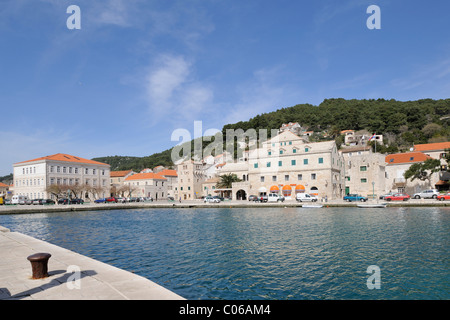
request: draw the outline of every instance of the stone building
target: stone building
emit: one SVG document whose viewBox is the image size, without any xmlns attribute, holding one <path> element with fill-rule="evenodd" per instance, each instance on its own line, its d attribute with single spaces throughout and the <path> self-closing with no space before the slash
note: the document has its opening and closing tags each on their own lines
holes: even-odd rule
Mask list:
<svg viewBox="0 0 450 320">
<path fill-rule="evenodd" d="M 14 194 L 27 196 L 30 199 L 48 198 L 55 199 L 55 195 L 47 190 L 51 186 L 59 186 L 63 189 L 69 190 L 70 189 L 74 190 L 72 196 L 76 195 L 85 199 L 96 197 L 106 197 L 110 195 L 110 165 L 103 163 L 67 154 L 58 153 L 53 155 L 42 157 L 13 164 L 14 184 Z"/>
</svg>

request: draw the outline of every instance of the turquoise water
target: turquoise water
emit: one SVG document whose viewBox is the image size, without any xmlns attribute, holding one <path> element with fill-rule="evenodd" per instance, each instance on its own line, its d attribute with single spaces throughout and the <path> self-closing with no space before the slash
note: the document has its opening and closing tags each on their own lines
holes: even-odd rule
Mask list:
<svg viewBox="0 0 450 320">
<path fill-rule="evenodd" d="M 253 299 L 450 299 L 449 245 L 450 241 L 450 208 L 397 208 L 375 209 L 347 208 L 281 208 L 203 209 L 151 209 L 102 211 L 0 216 L 0 225 L 55 244 L 146 277 L 188 299 Z M 367 286 L 367 268 L 373 264 L 380 268 L 380 289 L 369 290 Z"/>
</svg>

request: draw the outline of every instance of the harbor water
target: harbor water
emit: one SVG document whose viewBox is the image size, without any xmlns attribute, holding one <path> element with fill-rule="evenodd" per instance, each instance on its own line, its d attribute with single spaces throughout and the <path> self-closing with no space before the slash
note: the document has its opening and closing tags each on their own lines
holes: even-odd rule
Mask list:
<svg viewBox="0 0 450 320">
<path fill-rule="evenodd" d="M 145 277 L 188 299 L 194 300 L 203 299 L 251 300 L 356 299 L 450 299 L 449 251 L 450 247 L 450 208 L 338 208 L 312 208 L 290 207 L 286 208 L 240 208 L 142 209 L 6 215 L 0 215 L 0 225 L 5 227 L 57 245 Z M 380 279 L 378 288 L 368 285 L 375 274 Z M 378 266 L 379 273 L 373 274 L 369 266 Z"/>
</svg>

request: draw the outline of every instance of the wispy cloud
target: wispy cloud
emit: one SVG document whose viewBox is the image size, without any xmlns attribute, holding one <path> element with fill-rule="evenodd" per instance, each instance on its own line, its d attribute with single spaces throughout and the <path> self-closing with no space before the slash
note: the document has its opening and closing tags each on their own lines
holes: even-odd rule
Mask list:
<svg viewBox="0 0 450 320">
<path fill-rule="evenodd" d="M 195 79 L 193 69 L 193 63 L 188 61 L 185 57 L 166 54 L 159 56 L 149 69 L 149 73 L 144 81 L 149 110 L 154 121 L 158 121 L 162 119 L 170 120 L 174 121 L 182 119 L 187 120 L 193 120 L 208 108 L 212 103 L 214 95 L 212 89 Z"/>
<path fill-rule="evenodd" d="M 450 84 L 450 59 L 446 58 L 427 65 L 423 65 L 416 68 L 411 73 L 400 78 L 391 79 L 390 84 L 398 89 L 403 91 L 418 90 L 425 90 L 428 92 L 432 91 L 436 92 L 442 96 L 448 96 L 448 88 Z"/>
<path fill-rule="evenodd" d="M 282 80 L 284 73 L 284 67 L 274 67 L 272 68 L 263 68 L 255 71 L 252 78 L 246 83 L 239 84 L 236 95 L 238 97 L 235 105 L 228 108 L 226 115 L 224 119 L 226 123 L 234 123 L 240 121 L 245 121 L 259 114 L 275 110 L 277 108 L 286 107 L 285 103 L 288 101 L 294 101 L 293 96 L 293 91 L 290 84 Z M 297 88 L 295 94 L 297 97 L 302 94 L 301 90 Z"/>
</svg>

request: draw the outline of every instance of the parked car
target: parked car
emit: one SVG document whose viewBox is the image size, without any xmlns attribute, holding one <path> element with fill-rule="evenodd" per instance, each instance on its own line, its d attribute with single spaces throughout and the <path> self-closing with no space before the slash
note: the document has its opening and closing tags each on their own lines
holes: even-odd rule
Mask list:
<svg viewBox="0 0 450 320">
<path fill-rule="evenodd" d="M 438 195 L 436 199 L 441 201 L 450 200 L 450 191 L 449 193 L 443 194 Z"/>
<path fill-rule="evenodd" d="M 218 198 L 217 198 L 210 196 L 206 196 L 204 199 L 205 204 L 206 202 L 215 203 L 220 203 L 220 199 Z"/>
<path fill-rule="evenodd" d="M 223 201 L 224 201 L 224 197 L 214 196 L 213 197 L 214 199 L 218 199 L 220 201 L 218 202 Z"/>
<path fill-rule="evenodd" d="M 436 199 L 439 194 L 439 191 L 436 189 L 430 189 L 428 190 L 424 190 L 420 192 L 414 194 L 413 197 L 414 199 L 427 198 L 431 198 Z"/>
<path fill-rule="evenodd" d="M 114 202 L 112 203 L 116 203 L 118 202 L 116 198 L 114 197 L 109 197 L 105 199 L 105 202 L 111 203 Z"/>
<path fill-rule="evenodd" d="M 250 195 L 248 198 L 249 201 L 257 201 L 258 197 L 255 195 Z"/>
<path fill-rule="evenodd" d="M 22 204 L 20 205 L 26 204 L 26 203 L 28 199 L 26 196 L 20 195 L 14 195 L 11 200 L 11 203 L 14 204 Z"/>
<path fill-rule="evenodd" d="M 318 197 L 314 195 L 312 195 L 305 193 L 297 193 L 296 198 L 297 201 L 300 202 L 307 201 L 316 202 L 318 201 Z"/>
<path fill-rule="evenodd" d="M 64 204 L 62 205 L 68 204 L 69 200 L 67 199 L 58 199 L 58 204 Z"/>
<path fill-rule="evenodd" d="M 106 203 L 106 201 L 107 203 L 106 198 L 102 198 L 94 200 L 94 203 Z"/>
<path fill-rule="evenodd" d="M 258 202 L 267 202 L 268 200 L 268 196 L 266 195 L 261 195 L 256 198 L 258 199 L 254 201 Z"/>
<path fill-rule="evenodd" d="M 394 195 L 396 193 L 392 192 L 390 192 L 386 194 L 380 196 L 379 199 L 385 199 L 385 197 Z"/>
<path fill-rule="evenodd" d="M 33 205 L 42 205 L 51 204 L 55 204 L 55 201 L 51 199 L 37 199 L 33 200 Z"/>
<path fill-rule="evenodd" d="M 284 196 L 276 194 L 277 193 L 269 193 L 267 202 L 284 202 L 285 199 Z"/>
<path fill-rule="evenodd" d="M 119 197 L 115 199 L 117 199 L 117 202 L 123 203 L 127 202 L 127 199 L 123 197 Z"/>
<path fill-rule="evenodd" d="M 400 193 L 396 193 L 396 194 L 385 197 L 385 200 L 388 201 L 406 201 L 410 199 L 410 196 L 407 194 Z"/>
<path fill-rule="evenodd" d="M 368 198 L 361 195 L 355 194 L 346 194 L 348 195 L 344 196 L 343 200 L 350 202 L 355 201 L 359 201 L 364 202 L 368 200 Z"/>
<path fill-rule="evenodd" d="M 35 205 L 41 205 L 43 200 L 44 199 L 34 199 L 33 201 L 32 199 L 32 204 Z"/>
</svg>

